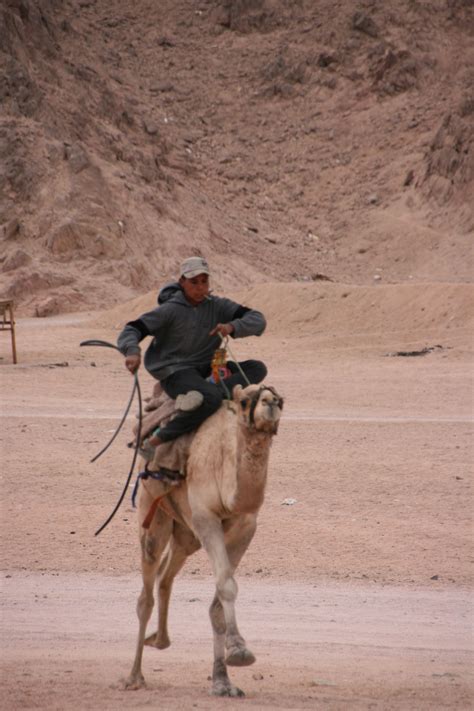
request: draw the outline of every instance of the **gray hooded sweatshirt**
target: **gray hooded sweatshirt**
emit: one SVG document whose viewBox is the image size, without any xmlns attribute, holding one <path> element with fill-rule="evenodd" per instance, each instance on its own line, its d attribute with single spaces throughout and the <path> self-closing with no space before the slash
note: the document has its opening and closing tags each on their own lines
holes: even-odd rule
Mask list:
<svg viewBox="0 0 474 711">
<path fill-rule="evenodd" d="M 235 328 L 232 337 L 237 338 L 262 334 L 266 326 L 266 320 L 261 312 L 244 307 L 229 299 L 210 295 L 202 302 L 196 306 L 191 306 L 177 282 L 166 286 L 160 293 L 158 300 L 159 306 L 127 324 L 119 335 L 117 345 L 120 350 L 125 356 L 142 353 L 139 344 L 142 339 L 149 335 L 153 339 L 146 352 L 144 362 L 146 368 L 152 376 L 159 380 L 163 380 L 177 371 L 189 368 L 210 366 L 214 352 L 220 346 L 221 340 L 220 335 L 210 336 L 209 332 L 219 323 L 230 323 Z"/>
</svg>

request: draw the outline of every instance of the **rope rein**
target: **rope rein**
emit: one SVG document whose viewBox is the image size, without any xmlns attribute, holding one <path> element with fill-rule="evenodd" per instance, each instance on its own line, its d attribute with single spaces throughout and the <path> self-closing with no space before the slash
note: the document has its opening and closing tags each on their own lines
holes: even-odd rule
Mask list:
<svg viewBox="0 0 474 711">
<path fill-rule="evenodd" d="M 119 425 L 108 444 L 90 461 L 94 463 L 108 448 L 117 436 L 125 421 L 134 398 L 135 393 L 137 392 L 139 409 L 138 412 L 138 426 L 132 461 L 123 490 L 112 512 L 106 520 L 94 534 L 96 537 L 102 532 L 114 517 L 123 501 L 128 490 L 138 456 L 140 443 L 140 435 L 142 427 L 142 397 L 137 372 L 134 372 L 134 383 L 128 404 L 121 421 Z M 80 346 L 98 346 L 111 348 L 120 352 L 116 346 L 108 342 L 99 340 L 88 340 L 80 343 Z"/>
<path fill-rule="evenodd" d="M 228 399 L 232 400 L 231 394 L 227 386 L 224 381 L 225 373 L 228 372 L 226 368 L 227 356 L 227 350 L 228 352 L 245 382 L 250 386 L 250 382 L 245 373 L 236 359 L 229 346 L 229 340 L 228 336 L 221 336 L 221 344 L 220 348 L 216 349 L 211 365 L 211 370 L 215 383 L 221 385 Z"/>
</svg>

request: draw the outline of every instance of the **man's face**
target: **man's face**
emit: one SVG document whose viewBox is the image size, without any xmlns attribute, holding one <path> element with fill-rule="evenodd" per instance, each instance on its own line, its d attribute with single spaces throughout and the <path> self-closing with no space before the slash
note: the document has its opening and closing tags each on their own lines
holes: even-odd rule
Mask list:
<svg viewBox="0 0 474 711">
<path fill-rule="evenodd" d="M 191 278 L 180 277 L 179 282 L 184 292 L 186 298 L 192 305 L 196 305 L 202 302 L 209 293 L 209 276 L 203 273 Z"/>
</svg>

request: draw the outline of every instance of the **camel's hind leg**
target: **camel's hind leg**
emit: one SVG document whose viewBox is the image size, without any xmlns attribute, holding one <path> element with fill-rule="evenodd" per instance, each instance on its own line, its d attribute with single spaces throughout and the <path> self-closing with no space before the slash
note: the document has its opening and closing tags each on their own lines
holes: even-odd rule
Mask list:
<svg viewBox="0 0 474 711">
<path fill-rule="evenodd" d="M 146 629 L 154 604 L 153 589 L 161 557 L 170 538 L 172 529 L 172 520 L 162 512 L 158 511 L 153 520 L 149 530 L 141 530 L 142 568 L 143 587 L 137 603 L 137 614 L 139 621 L 139 631 L 135 658 L 130 675 L 124 684 L 126 689 L 137 689 L 144 686 L 144 679 L 141 668 Z M 142 512 L 142 507 L 140 507 L 139 516 Z"/>
<path fill-rule="evenodd" d="M 212 694 L 219 696 L 244 696 L 243 692 L 230 682 L 227 672 L 227 664 L 241 666 L 252 664 L 255 660 L 254 654 L 247 649 L 246 644 L 237 627 L 235 615 L 235 601 L 237 589 L 233 574 L 250 543 L 256 530 L 256 518 L 252 515 L 240 517 L 224 535 L 221 523 L 209 525 L 209 520 L 203 528 L 208 532 L 203 534 L 203 543 L 211 559 L 216 577 L 216 594 L 209 610 L 214 636 L 214 657 Z M 227 659 L 225 658 L 227 646 Z"/>
<path fill-rule="evenodd" d="M 190 531 L 183 526 L 175 523 L 168 554 L 160 566 L 158 573 L 157 587 L 158 595 L 158 625 L 157 632 L 146 638 L 145 644 L 161 649 L 167 648 L 170 644 L 167 625 L 170 596 L 174 579 L 183 566 L 188 556 L 200 549 L 200 544 Z"/>
</svg>

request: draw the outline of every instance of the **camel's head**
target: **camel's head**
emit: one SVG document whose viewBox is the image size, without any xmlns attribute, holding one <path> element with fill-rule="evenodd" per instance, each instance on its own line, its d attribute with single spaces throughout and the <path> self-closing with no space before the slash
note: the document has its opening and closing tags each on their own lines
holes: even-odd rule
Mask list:
<svg viewBox="0 0 474 711">
<path fill-rule="evenodd" d="M 255 430 L 265 432 L 276 435 L 283 406 L 283 399 L 276 391 L 273 387 L 262 385 L 250 385 L 244 388 L 240 385 L 236 385 L 233 390 L 233 400 L 237 404 L 240 416 L 248 427 Z"/>
</svg>

